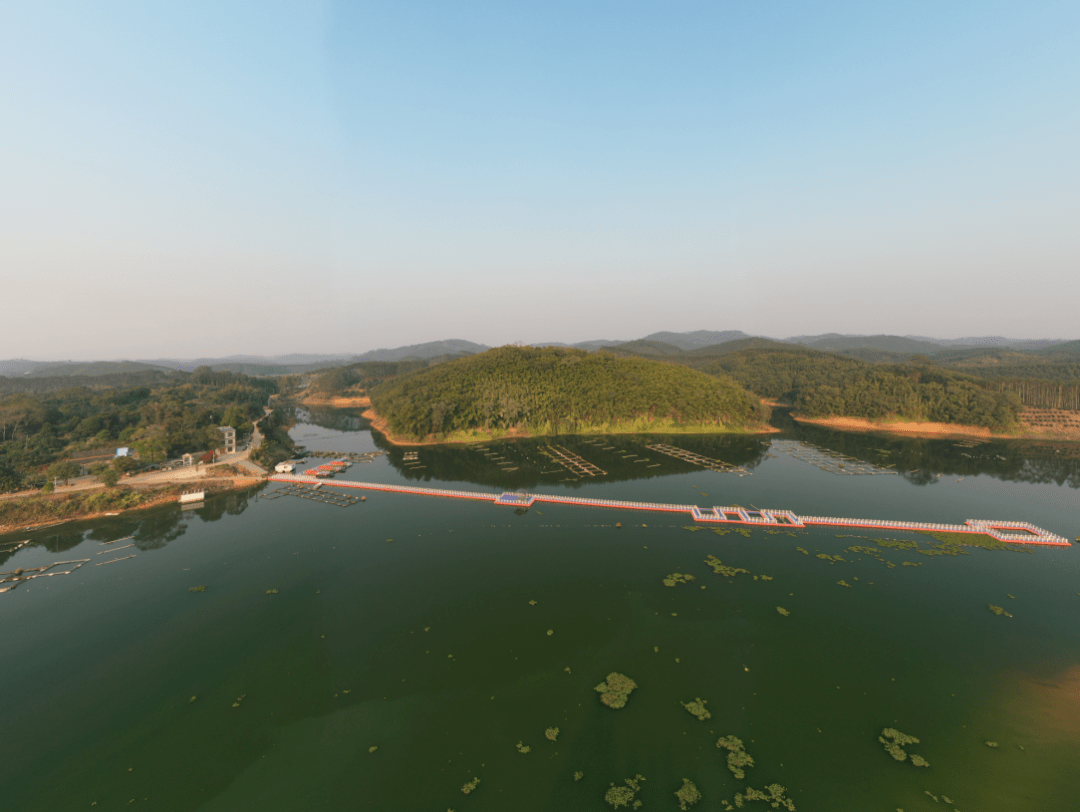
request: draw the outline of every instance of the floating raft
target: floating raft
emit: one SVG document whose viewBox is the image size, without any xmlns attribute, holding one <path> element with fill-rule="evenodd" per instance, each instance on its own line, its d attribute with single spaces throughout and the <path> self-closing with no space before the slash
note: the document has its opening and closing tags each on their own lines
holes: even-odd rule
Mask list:
<svg viewBox="0 0 1080 812">
<path fill-rule="evenodd" d="M 1068 539 L 1025 522 L 982 520 L 967 520 L 963 525 L 816 516 L 801 516 L 786 510 L 747 510 L 738 506 L 702 508 L 692 505 L 640 502 L 512 492 L 501 494 L 346 481 L 323 482 L 326 486 L 475 500 L 516 507 L 528 507 L 538 502 L 548 503 L 688 514 L 697 522 L 712 524 L 745 524 L 757 526 L 797 528 L 811 526 L 853 527 L 900 531 L 921 531 L 976 534 L 987 535 L 1002 542 L 1039 545 L 1070 546 Z M 302 475 L 277 474 L 268 478 L 273 481 L 312 485 L 319 484 L 320 480 Z"/>
</svg>

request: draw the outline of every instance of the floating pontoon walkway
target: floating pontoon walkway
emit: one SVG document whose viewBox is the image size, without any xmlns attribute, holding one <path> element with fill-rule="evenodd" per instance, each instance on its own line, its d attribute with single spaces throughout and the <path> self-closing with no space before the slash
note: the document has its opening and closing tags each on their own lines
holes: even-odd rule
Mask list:
<svg viewBox="0 0 1080 812">
<path fill-rule="evenodd" d="M 538 502 L 560 504 L 688 514 L 697 522 L 712 524 L 746 524 L 756 526 L 798 528 L 810 526 L 831 526 L 888 530 L 983 534 L 1003 542 L 1040 545 L 1069 546 L 1069 540 L 1025 522 L 980 520 L 968 520 L 962 525 L 797 515 L 787 510 L 748 510 L 738 506 L 701 508 L 694 505 L 638 502 L 542 494 L 474 492 L 348 481 L 328 482 L 302 475 L 278 474 L 268 478 L 273 481 L 400 493 L 476 500 L 516 507 L 528 507 Z"/>
</svg>

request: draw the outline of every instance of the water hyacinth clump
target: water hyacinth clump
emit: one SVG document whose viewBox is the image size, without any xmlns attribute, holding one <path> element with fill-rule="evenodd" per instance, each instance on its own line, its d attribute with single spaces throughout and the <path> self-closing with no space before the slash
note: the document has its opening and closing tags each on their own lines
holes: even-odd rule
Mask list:
<svg viewBox="0 0 1080 812">
<path fill-rule="evenodd" d="M 919 739 L 891 728 L 884 728 L 880 737 L 879 741 L 890 755 L 896 760 L 902 762 L 908 758 L 908 754 L 903 748 L 909 745 L 921 743 Z M 913 765 L 920 767 L 930 767 L 929 762 L 920 756 L 912 753 L 911 758 Z"/>
<path fill-rule="evenodd" d="M 191 587 L 187 591 L 195 593 L 198 592 L 206 592 L 206 588 L 205 584 L 204 585 Z"/>
<path fill-rule="evenodd" d="M 688 703 L 680 703 L 688 712 L 699 720 L 704 721 L 711 718 L 711 713 L 705 707 L 707 701 L 700 698 L 696 698 Z"/>
<path fill-rule="evenodd" d="M 996 615 L 1001 616 L 1014 617 L 1002 607 L 993 605 L 988 605 L 991 612 L 992 612 Z"/>
<path fill-rule="evenodd" d="M 754 767 L 754 760 L 745 750 L 743 742 L 732 734 L 718 739 L 716 747 L 728 750 L 727 763 L 728 768 L 738 780 L 745 778 L 745 768 Z"/>
<path fill-rule="evenodd" d="M 517 751 L 522 754 L 528 754 L 531 750 L 531 746 L 525 745 L 519 740 L 516 746 Z"/>
<path fill-rule="evenodd" d="M 636 794 L 640 791 L 640 782 L 645 780 L 645 776 L 637 775 L 632 779 L 625 779 L 626 786 L 616 786 L 613 782 L 605 794 L 605 801 L 614 808 L 618 808 L 624 806 L 636 808 L 641 808 L 641 801 L 636 798 Z"/>
<path fill-rule="evenodd" d="M 777 606 L 776 609 L 778 613 L 785 617 L 790 616 L 790 611 L 783 607 Z"/>
<path fill-rule="evenodd" d="M 778 784 L 766 785 L 764 791 L 748 787 L 744 794 L 736 794 L 735 799 L 736 806 L 741 808 L 745 801 L 765 801 L 776 810 L 782 807 L 790 812 L 795 812 L 796 808 L 793 802 L 790 798 L 785 797 L 786 788 Z"/>
<path fill-rule="evenodd" d="M 638 686 L 631 678 L 617 672 L 612 672 L 607 676 L 606 681 L 593 688 L 600 694 L 601 701 L 606 705 L 614 709 L 624 708 L 630 695 Z"/>
<path fill-rule="evenodd" d="M 583 779 L 584 775 L 582 771 L 575 771 L 573 776 L 575 783 Z"/>
<path fill-rule="evenodd" d="M 683 786 L 674 793 L 679 803 L 680 810 L 686 810 L 689 806 L 697 803 L 701 800 L 702 796 L 694 783 L 683 777 Z"/>
<path fill-rule="evenodd" d="M 550 727 L 545 730 L 545 736 L 548 740 L 553 742 L 557 741 L 558 736 L 560 731 L 558 727 Z"/>
<path fill-rule="evenodd" d="M 681 583 L 688 583 L 691 581 L 695 580 L 694 576 L 686 574 L 677 573 L 673 573 L 663 579 L 663 584 L 668 587 L 673 587 Z"/>
<path fill-rule="evenodd" d="M 704 561 L 712 569 L 715 574 L 721 575 L 727 577 L 733 577 L 740 573 L 749 574 L 748 570 L 741 568 L 731 567 L 723 564 L 719 559 L 710 554 Z"/>
<path fill-rule="evenodd" d="M 480 782 L 479 778 L 474 777 L 472 780 L 464 784 L 461 788 L 461 792 L 466 795 L 468 795 L 474 791 L 478 786 Z"/>
</svg>

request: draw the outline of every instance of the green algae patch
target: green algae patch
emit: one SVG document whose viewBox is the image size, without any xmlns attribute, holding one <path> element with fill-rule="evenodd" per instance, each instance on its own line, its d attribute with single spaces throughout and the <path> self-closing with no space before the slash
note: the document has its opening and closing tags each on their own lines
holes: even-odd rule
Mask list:
<svg viewBox="0 0 1080 812">
<path fill-rule="evenodd" d="M 878 739 L 885 749 L 894 760 L 902 762 L 908 759 L 908 754 L 904 748 L 913 744 L 920 744 L 920 739 L 891 728 L 884 728 Z M 913 765 L 919 767 L 930 767 L 929 763 L 923 757 L 911 753 L 911 760 Z"/>
<path fill-rule="evenodd" d="M 639 687 L 632 679 L 623 674 L 616 672 L 611 672 L 607 677 L 605 682 L 601 683 L 594 688 L 600 695 L 602 703 L 614 709 L 619 709 L 625 706 L 633 690 Z"/>
<path fill-rule="evenodd" d="M 604 797 L 605 801 L 614 808 L 627 807 L 640 808 L 642 803 L 635 797 L 640 790 L 640 783 L 646 780 L 644 776 L 637 775 L 632 779 L 624 779 L 625 786 L 617 786 L 612 782 Z"/>
<path fill-rule="evenodd" d="M 733 735 L 720 738 L 716 743 L 717 747 L 728 751 L 727 766 L 737 780 L 745 778 L 745 769 L 754 766 L 754 759 L 746 752 L 743 742 Z"/>
<path fill-rule="evenodd" d="M 711 718 L 711 714 L 705 706 L 708 702 L 698 697 L 692 701 L 687 703 L 680 703 L 684 709 L 700 721 L 704 721 Z"/>
<path fill-rule="evenodd" d="M 696 580 L 694 576 L 687 574 L 673 573 L 663 579 L 663 584 L 668 587 L 675 587 L 677 584 L 686 583 Z"/>
<path fill-rule="evenodd" d="M 685 811 L 690 806 L 700 802 L 702 796 L 695 784 L 688 779 L 683 778 L 683 785 L 674 793 L 679 803 L 679 809 Z"/>
<path fill-rule="evenodd" d="M 714 573 L 726 577 L 733 577 L 740 573 L 745 574 L 750 574 L 748 570 L 741 568 L 731 567 L 723 564 L 719 559 L 712 555 L 710 555 L 703 561 L 712 569 Z"/>
</svg>

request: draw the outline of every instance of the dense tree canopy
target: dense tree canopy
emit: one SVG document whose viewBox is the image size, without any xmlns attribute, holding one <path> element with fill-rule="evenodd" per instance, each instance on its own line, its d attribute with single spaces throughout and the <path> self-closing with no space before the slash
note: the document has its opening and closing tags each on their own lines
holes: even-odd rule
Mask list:
<svg viewBox="0 0 1080 812">
<path fill-rule="evenodd" d="M 745 427 L 761 421 L 757 400 L 728 378 L 719 379 L 679 366 L 636 358 L 620 358 L 605 352 L 590 354 L 582 350 L 552 347 L 540 348 L 507 346 L 436 366 L 386 383 L 372 390 L 372 402 L 394 432 L 411 437 L 440 436 L 454 431 L 478 429 L 521 429 L 540 434 L 570 433 L 581 428 L 645 418 Z"/>
<path fill-rule="evenodd" d="M 74 451 L 130 445 L 136 448 L 145 462 L 183 453 L 217 447 L 222 443 L 218 426 L 229 424 L 244 432 L 251 430 L 251 420 L 261 416 L 268 396 L 277 389 L 274 381 L 201 368 L 193 373 L 177 373 L 160 386 L 134 386 L 112 389 L 91 389 L 80 386 L 56 391 L 49 388 L 34 394 L 14 393 L 0 399 L 0 489 L 11 490 L 22 484 L 41 483 L 49 467 L 64 462 Z"/>
<path fill-rule="evenodd" d="M 736 352 L 706 364 L 702 369 L 713 374 L 727 374 L 758 395 L 786 401 L 808 416 L 841 415 L 873 419 L 891 417 L 1002 428 L 1012 426 L 1021 407 L 1020 398 L 1012 391 L 994 391 L 977 378 L 924 363 L 892 364 L 874 364 L 856 359 L 800 348 L 787 350 L 765 349 Z"/>
</svg>

